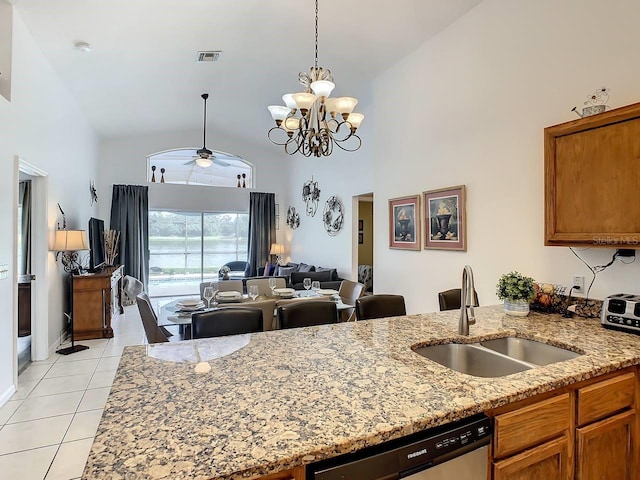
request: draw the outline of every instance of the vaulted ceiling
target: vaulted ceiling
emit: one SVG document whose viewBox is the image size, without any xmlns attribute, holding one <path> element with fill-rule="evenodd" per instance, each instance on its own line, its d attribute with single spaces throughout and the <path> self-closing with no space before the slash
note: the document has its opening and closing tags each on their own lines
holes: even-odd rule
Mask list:
<svg viewBox="0 0 640 480">
<path fill-rule="evenodd" d="M 210 93 L 208 130 L 222 129 L 251 137 L 264 136 L 273 123 L 265 106 L 282 103 L 281 94 L 301 90 L 296 75 L 314 65 L 314 0 L 12 0 L 14 5 L 40 47 L 83 110 L 100 138 L 152 132 L 202 128 L 202 92 Z M 319 65 L 331 69 L 337 86 L 333 96 L 355 96 L 365 105 L 369 100 L 372 79 L 479 3 L 480 0 L 319 0 Z M 198 50 L 223 50 L 217 63 L 195 63 Z M 86 54 L 73 47 L 78 40 L 91 43 L 92 51 Z"/>
</svg>

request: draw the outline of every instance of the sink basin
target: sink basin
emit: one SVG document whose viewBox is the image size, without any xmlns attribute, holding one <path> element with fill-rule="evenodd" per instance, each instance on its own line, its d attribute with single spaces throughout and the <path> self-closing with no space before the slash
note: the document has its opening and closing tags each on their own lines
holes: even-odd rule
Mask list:
<svg viewBox="0 0 640 480">
<path fill-rule="evenodd" d="M 500 377 L 533 368 L 533 366 L 517 360 L 510 358 L 477 345 L 465 344 L 451 344 L 436 345 L 424 347 L 414 350 L 420 355 L 458 372 L 480 377 Z"/>
<path fill-rule="evenodd" d="M 514 337 L 507 337 L 483 341 L 479 343 L 484 347 L 519 360 L 537 365 L 545 365 L 578 357 L 581 355 L 568 350 L 532 340 Z"/>
</svg>

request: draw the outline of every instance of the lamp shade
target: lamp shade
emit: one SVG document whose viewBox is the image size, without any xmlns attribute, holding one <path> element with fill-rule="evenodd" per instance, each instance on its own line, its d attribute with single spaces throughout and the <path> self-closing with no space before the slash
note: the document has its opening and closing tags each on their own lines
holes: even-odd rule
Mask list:
<svg viewBox="0 0 640 480">
<path fill-rule="evenodd" d="M 70 251 L 89 250 L 86 239 L 86 234 L 85 230 L 56 230 L 54 245 L 52 249 L 54 251 Z"/>
<path fill-rule="evenodd" d="M 311 93 L 294 93 L 293 97 L 299 109 L 303 110 L 307 110 L 311 108 L 317 97 Z"/>
<path fill-rule="evenodd" d="M 271 245 L 270 254 L 273 255 L 282 255 L 284 252 L 284 245 L 275 243 Z"/>
<path fill-rule="evenodd" d="M 335 85 L 333 82 L 325 80 L 320 80 L 311 82 L 310 87 L 315 95 L 318 97 L 328 97 L 331 93 L 335 87 Z"/>
<path fill-rule="evenodd" d="M 350 113 L 347 119 L 347 123 L 348 121 L 354 129 L 357 129 L 360 125 L 363 119 L 364 119 L 364 115 L 359 113 L 351 112 L 353 113 Z"/>
<path fill-rule="evenodd" d="M 270 112 L 273 120 L 279 121 L 284 120 L 288 116 L 292 109 L 284 106 L 272 105 L 267 107 Z"/>
</svg>

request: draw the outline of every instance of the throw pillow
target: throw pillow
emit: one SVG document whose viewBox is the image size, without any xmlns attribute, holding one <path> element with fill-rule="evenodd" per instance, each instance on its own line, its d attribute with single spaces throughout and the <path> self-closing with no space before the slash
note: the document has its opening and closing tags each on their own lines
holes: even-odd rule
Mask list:
<svg viewBox="0 0 640 480">
<path fill-rule="evenodd" d="M 295 267 L 286 267 L 280 266 L 277 271 L 277 276 L 284 277 L 286 278 L 289 284 L 290 280 L 291 273 L 295 272 Z"/>
<path fill-rule="evenodd" d="M 268 277 L 266 276 L 270 276 L 269 272 L 271 268 L 271 265 L 268 261 L 265 265 L 264 269 L 263 276 Z"/>
<path fill-rule="evenodd" d="M 337 270 L 333 268 L 316 267 L 316 272 L 331 272 L 331 277 L 329 281 L 337 281 L 338 277 Z"/>
<path fill-rule="evenodd" d="M 314 272 L 315 270 L 315 266 L 306 264 L 307 263 L 300 263 L 298 268 L 298 272 Z"/>
</svg>

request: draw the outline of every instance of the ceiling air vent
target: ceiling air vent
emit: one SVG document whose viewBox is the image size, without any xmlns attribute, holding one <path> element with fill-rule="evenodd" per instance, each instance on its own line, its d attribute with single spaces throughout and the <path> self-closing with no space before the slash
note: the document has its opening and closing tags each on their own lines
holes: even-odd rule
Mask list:
<svg viewBox="0 0 640 480">
<path fill-rule="evenodd" d="M 197 52 L 197 62 L 217 62 L 222 52 L 220 51 L 201 51 Z"/>
</svg>

